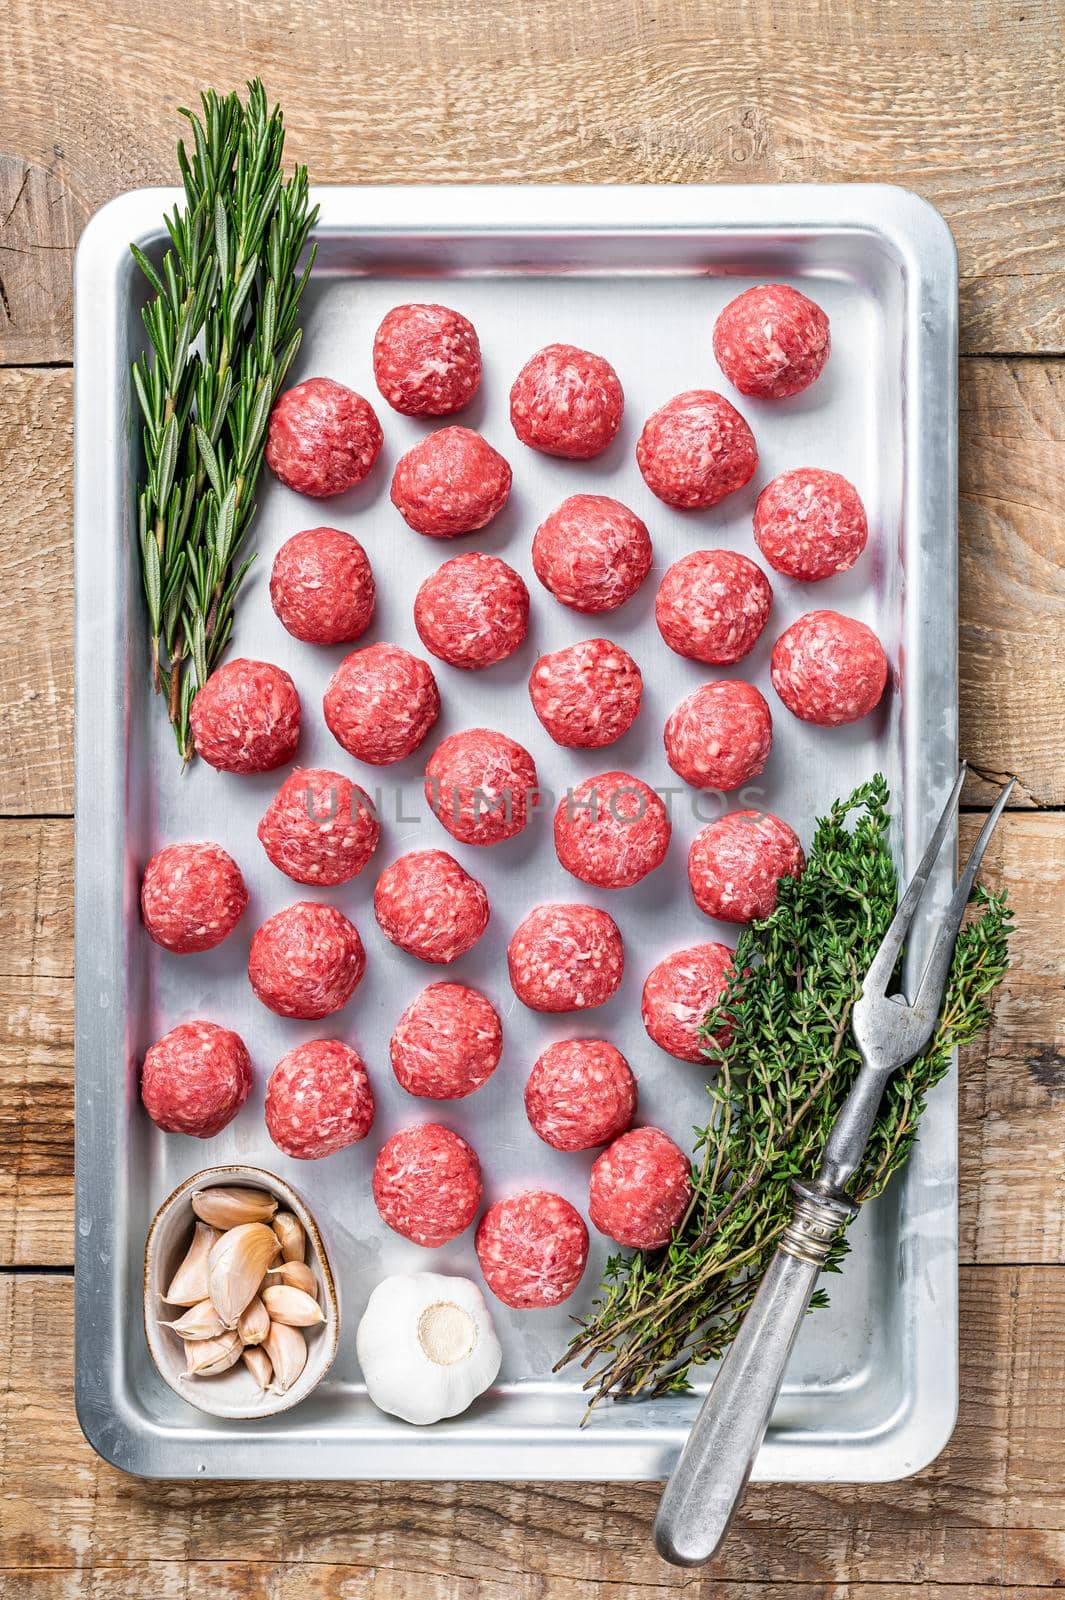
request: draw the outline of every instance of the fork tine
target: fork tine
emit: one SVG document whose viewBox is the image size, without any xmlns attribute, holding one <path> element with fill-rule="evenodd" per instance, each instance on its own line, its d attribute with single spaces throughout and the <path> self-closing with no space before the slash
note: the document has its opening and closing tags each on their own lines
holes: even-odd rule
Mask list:
<svg viewBox="0 0 1065 1600">
<path fill-rule="evenodd" d="M 1014 787 L 1016 780 L 1011 778 L 986 820 L 962 872 L 941 922 L 911 1009 L 921 1016 L 937 1016 L 949 973 L 958 933 L 978 870 L 995 827 Z"/>
<path fill-rule="evenodd" d="M 962 762 L 954 785 L 923 856 L 900 901 L 891 923 L 866 973 L 861 992 L 864 997 L 885 994 L 891 981 L 901 948 L 932 868 L 940 853 L 945 836 L 954 814 L 966 773 L 966 763 Z"/>
</svg>

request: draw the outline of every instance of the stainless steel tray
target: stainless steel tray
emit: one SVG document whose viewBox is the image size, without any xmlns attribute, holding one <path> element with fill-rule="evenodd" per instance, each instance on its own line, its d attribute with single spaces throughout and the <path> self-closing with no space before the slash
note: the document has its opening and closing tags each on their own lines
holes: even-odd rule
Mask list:
<svg viewBox="0 0 1065 1600">
<path fill-rule="evenodd" d="M 142 334 L 130 239 L 159 254 L 169 190 L 144 190 L 113 201 L 89 223 L 78 252 L 76 342 L 77 747 L 77 1410 L 98 1452 L 132 1473 L 181 1477 L 622 1479 L 665 1475 L 698 1403 L 692 1396 L 600 1409 L 582 1433 L 577 1375 L 550 1376 L 574 1313 L 588 1307 L 605 1249 L 597 1240 L 583 1290 L 557 1313 L 495 1313 L 506 1351 L 499 1388 L 463 1418 L 421 1432 L 378 1413 L 361 1389 L 353 1333 L 368 1292 L 383 1273 L 425 1265 L 477 1275 L 470 1235 L 430 1257 L 384 1229 L 369 1197 L 369 1168 L 382 1138 L 425 1112 L 397 1088 L 385 1042 L 407 999 L 436 976 L 385 942 L 370 913 L 374 870 L 328 896 L 353 916 L 369 948 L 369 973 L 351 1006 L 325 1026 L 288 1024 L 258 1005 L 242 976 L 250 932 L 267 913 L 307 893 L 271 868 L 253 833 L 278 778 L 226 779 L 199 765 L 180 778 L 165 720 L 147 692 L 139 577 L 130 533 L 138 446 L 126 375 Z M 782 468 L 812 463 L 841 470 L 858 485 L 872 516 L 872 546 L 853 573 L 813 589 L 775 579 L 775 615 L 756 653 L 734 671 L 766 687 L 770 642 L 800 611 L 828 604 L 867 618 L 886 642 L 896 687 L 875 717 L 831 733 L 802 726 L 775 702 L 776 750 L 752 797 L 808 832 L 827 802 L 881 767 L 896 794 L 899 858 L 907 865 L 944 798 L 956 760 L 956 272 L 952 239 L 937 212 L 899 188 L 845 187 L 337 188 L 317 192 L 322 212 L 297 377 L 325 371 L 378 401 L 370 366 L 372 334 L 383 312 L 398 300 L 440 298 L 473 317 L 486 355 L 484 390 L 467 416 L 515 466 L 512 502 L 473 547 L 500 551 L 528 577 L 535 605 L 531 639 L 520 655 L 484 676 L 437 668 L 446 710 L 437 735 L 479 722 L 504 727 L 528 745 L 552 789 L 613 764 L 669 784 L 659 735 L 666 713 L 707 671 L 668 652 L 653 625 L 654 578 L 620 615 L 584 619 L 556 605 L 531 575 L 530 536 L 540 517 L 577 488 L 615 493 L 648 520 L 659 574 L 681 553 L 718 542 L 749 551 L 755 489 Z M 487 883 L 494 912 L 489 934 L 454 973 L 484 987 L 504 1012 L 507 1051 L 495 1079 L 471 1100 L 434 1108 L 481 1149 L 489 1197 L 541 1180 L 583 1205 L 590 1157 L 558 1155 L 533 1137 L 521 1109 L 521 1083 L 548 1038 L 602 1031 L 627 1053 L 641 1080 L 641 1114 L 684 1140 L 706 1114 L 701 1074 L 653 1048 L 638 1022 L 639 983 L 661 953 L 720 933 L 693 908 L 684 879 L 685 848 L 701 822 L 685 797 L 668 865 L 632 891 L 596 897 L 562 872 L 548 840 L 549 816 L 512 844 L 483 852 L 453 846 L 419 800 L 418 757 L 395 769 L 356 772 L 366 786 L 387 785 L 381 865 L 418 844 L 452 847 Z M 911 1473 L 935 1456 L 953 1428 L 956 1394 L 956 1105 L 951 1081 L 935 1091 L 907 1174 L 860 1220 L 847 1269 L 802 1335 L 756 1476 L 792 1480 L 881 1480 Z M 343 1302 L 341 1351 L 330 1379 L 307 1404 L 267 1424 L 217 1423 L 181 1403 L 153 1373 L 139 1323 L 142 1242 L 154 1207 L 197 1166 L 234 1159 L 271 1166 L 305 1195 L 331 1248 Z M 674 513 L 648 494 L 632 451 L 641 419 L 676 390 L 722 386 L 709 343 L 715 311 L 750 281 L 783 278 L 809 290 L 831 314 L 834 352 L 822 381 L 783 406 L 737 400 L 756 432 L 762 460 L 755 484 L 706 514 Z M 302 761 L 351 769 L 319 717 L 320 695 L 340 651 L 318 651 L 290 639 L 271 614 L 265 583 L 273 550 L 295 529 L 327 520 L 357 532 L 375 564 L 382 604 L 372 634 L 420 649 L 410 615 L 415 584 L 455 550 L 411 534 L 387 501 L 391 464 L 424 427 L 380 405 L 386 454 L 364 488 L 341 500 L 312 505 L 266 478 L 256 532 L 262 563 L 239 612 L 234 650 L 279 661 L 293 673 L 306 705 Z M 590 1016 L 543 1019 L 516 1005 L 505 978 L 504 943 L 521 913 L 542 899 L 583 897 L 609 904 L 627 937 L 628 973 L 618 997 Z M 370 1140 L 320 1164 L 292 1163 L 271 1146 L 261 1118 L 264 1078 L 284 1049 L 333 1027 L 353 1038 L 369 1062 L 380 1112 Z M 138 1106 L 137 1062 L 152 1038 L 191 1013 L 223 1018 L 245 1036 L 257 1066 L 256 1092 L 235 1123 L 210 1145 L 157 1133 Z M 628 402 L 620 440 L 589 465 L 551 460 L 519 446 L 507 422 L 508 383 L 528 353 L 554 339 L 604 351 L 620 371 Z M 647 685 L 644 714 L 608 752 L 570 753 L 553 746 L 530 711 L 524 683 L 535 653 L 597 632 L 616 636 L 641 662 Z M 161 841 L 218 838 L 243 865 L 253 902 L 237 934 L 213 955 L 175 959 L 151 947 L 137 920 L 138 871 Z"/>
</svg>

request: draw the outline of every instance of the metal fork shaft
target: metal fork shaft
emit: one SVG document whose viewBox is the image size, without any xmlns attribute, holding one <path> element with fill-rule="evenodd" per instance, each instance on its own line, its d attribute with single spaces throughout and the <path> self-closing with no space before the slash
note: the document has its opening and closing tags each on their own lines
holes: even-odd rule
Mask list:
<svg viewBox="0 0 1065 1600">
<path fill-rule="evenodd" d="M 856 1209 L 847 1199 L 820 1194 L 812 1186 L 793 1184 L 798 1197 L 793 1218 L 703 1404 L 663 1494 L 655 1522 L 655 1543 L 664 1559 L 680 1566 L 696 1566 L 710 1559 L 724 1538 L 748 1481 L 780 1390 L 787 1364 L 823 1263 L 841 1226 Z"/>
</svg>

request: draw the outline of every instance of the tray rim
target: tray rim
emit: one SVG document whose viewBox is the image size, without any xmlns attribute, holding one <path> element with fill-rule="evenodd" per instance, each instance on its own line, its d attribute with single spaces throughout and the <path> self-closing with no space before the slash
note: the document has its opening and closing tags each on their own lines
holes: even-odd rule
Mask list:
<svg viewBox="0 0 1065 1600">
<path fill-rule="evenodd" d="M 95 1268 L 107 1248 L 110 1213 L 93 1175 L 109 1156 L 116 1171 L 121 1094 L 106 1063 L 123 1059 L 123 1010 L 110 996 L 125 980 L 111 959 L 129 911 L 122 859 L 125 772 L 112 753 L 123 748 L 125 708 L 121 583 L 129 538 L 130 499 L 120 463 L 130 424 L 127 388 L 116 352 L 121 287 L 132 279 L 129 240 L 146 246 L 163 236 L 162 215 L 181 195 L 177 188 L 143 188 L 120 195 L 96 212 L 81 236 L 75 262 L 75 981 L 76 1410 L 84 1435 L 104 1460 L 143 1477 L 215 1477 L 204 1460 L 212 1436 L 154 1425 L 114 1381 L 118 1318 Z M 957 579 L 957 267 L 954 241 L 941 214 L 911 191 L 891 185 L 449 185 L 342 185 L 312 190 L 321 210 L 316 237 L 342 237 L 354 232 L 422 236 L 703 234 L 730 230 L 765 239 L 782 233 L 862 233 L 887 245 L 906 270 L 907 377 L 903 419 L 907 517 L 941 530 L 934 573 L 926 539 L 920 539 L 918 581 L 935 579 L 938 637 L 926 617 L 908 673 L 927 683 L 931 661 L 952 692 L 935 710 L 940 759 L 929 782 L 929 805 L 943 798 L 957 758 Z M 915 1350 L 914 1385 L 897 1415 L 843 1443 L 806 1434 L 767 1440 L 753 1476 L 778 1481 L 891 1481 L 918 1471 L 937 1456 L 954 1430 L 958 1393 L 957 1329 L 956 1092 L 955 1073 L 937 1092 L 950 1123 L 950 1150 L 935 1172 L 954 1209 L 948 1246 L 927 1264 L 946 1338 Z M 663 1453 L 679 1449 L 684 1427 L 584 1433 L 554 1425 L 462 1440 L 389 1438 L 346 1473 L 305 1462 L 303 1477 L 379 1478 L 385 1464 L 390 1479 L 616 1480 L 662 1476 Z M 921 744 L 921 715 L 904 722 L 902 738 L 911 758 Z M 247 1460 L 230 1478 L 282 1477 Z M 99 527 L 122 529 L 122 539 L 100 542 Z M 918 820 L 905 817 L 906 854 Z"/>
</svg>

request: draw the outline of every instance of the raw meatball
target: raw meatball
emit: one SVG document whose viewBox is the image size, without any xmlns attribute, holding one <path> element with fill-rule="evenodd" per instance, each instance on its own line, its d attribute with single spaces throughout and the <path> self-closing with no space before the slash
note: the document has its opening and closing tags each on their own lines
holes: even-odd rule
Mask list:
<svg viewBox="0 0 1065 1600">
<path fill-rule="evenodd" d="M 308 1020 L 321 1018 L 341 1008 L 350 998 L 365 972 L 365 955 L 360 935 L 347 918 L 335 906 L 299 901 L 267 918 L 252 938 L 248 966 L 249 978 L 255 994 L 268 1008 L 282 1016 Z"/>
<path fill-rule="evenodd" d="M 672 826 L 663 800 L 645 782 L 622 771 L 612 771 L 581 781 L 558 806 L 554 821 L 554 838 L 557 855 L 564 868 L 582 881 L 605 889 L 633 886 L 662 863 L 668 850 Z"/>
<path fill-rule="evenodd" d="M 429 434 L 401 457 L 395 469 L 391 489 L 391 500 L 410 527 L 426 536 L 448 539 L 480 529 L 493 519 L 508 501 L 512 472 L 506 460 L 477 433 L 461 426 L 452 426 Z"/>
<path fill-rule="evenodd" d="M 438 1124 L 428 1123 L 399 1131 L 382 1146 L 375 1163 L 372 1183 L 373 1195 L 380 1216 L 391 1229 L 419 1245 L 429 1248 L 439 1248 L 462 1233 L 472 1223 L 480 1204 L 483 1189 L 480 1163 L 474 1149 L 461 1136 Z"/>
<path fill-rule="evenodd" d="M 533 567 L 540 582 L 563 604 L 582 613 L 593 614 L 617 608 L 635 594 L 652 566 L 652 546 L 646 525 L 637 515 L 615 499 L 603 495 L 579 494 L 567 498 L 537 529 L 532 546 Z"/>
<path fill-rule="evenodd" d="M 482 1218 L 474 1240 L 481 1270 L 489 1289 L 506 1305 L 522 1310 L 552 1307 L 564 1302 L 577 1288 L 586 1267 L 589 1242 L 587 1227 L 577 1210 L 561 1196 L 547 1191 L 531 1191 L 511 1196 L 492 1205 Z"/>
<path fill-rule="evenodd" d="M 387 765 L 407 758 L 419 747 L 440 714 L 440 697 L 434 674 L 427 663 L 395 644 L 377 643 L 351 653 L 338 666 L 327 687 L 323 701 L 324 720 L 339 743 L 353 756 L 371 765 Z"/>
<path fill-rule="evenodd" d="M 769 580 L 752 560 L 736 552 L 719 549 L 693 552 L 674 563 L 663 578 L 656 597 L 655 618 L 665 643 L 679 655 L 708 664 L 735 664 L 752 650 L 767 622 L 773 598 Z"/>
<path fill-rule="evenodd" d="M 772 746 L 772 718 L 766 701 L 757 689 L 742 680 L 723 680 L 702 685 L 677 706 L 665 725 L 664 742 L 667 759 L 675 772 L 694 787 L 729 791 L 738 788 L 763 770 Z"/>
<path fill-rule="evenodd" d="M 597 1158 L 591 1170 L 589 1192 L 589 1216 L 596 1229 L 628 1249 L 653 1250 L 667 1245 L 686 1210 L 691 1196 L 691 1167 L 690 1160 L 666 1134 L 655 1127 L 642 1127 L 623 1134 Z"/>
<path fill-rule="evenodd" d="M 799 839 L 790 826 L 774 815 L 750 809 L 727 814 L 704 827 L 692 842 L 688 858 L 688 875 L 695 902 L 706 915 L 727 921 L 741 923 L 770 916 L 777 903 L 777 881 L 784 876 L 800 878 L 806 863 Z"/>
<path fill-rule="evenodd" d="M 203 1138 L 213 1137 L 230 1123 L 246 1100 L 251 1087 L 252 1071 L 249 1054 L 238 1034 L 207 1021 L 191 1021 L 177 1026 L 148 1049 L 142 1068 L 141 1099 L 149 1116 L 162 1130 Z"/>
<path fill-rule="evenodd" d="M 564 1151 L 583 1150 L 606 1144 L 630 1127 L 637 1108 L 637 1083 L 625 1057 L 609 1041 L 594 1039 L 572 1039 L 553 1043 L 538 1057 L 525 1087 L 524 1104 L 530 1124 L 539 1137 L 554 1148 Z"/>
<path fill-rule="evenodd" d="M 287 540 L 275 555 L 270 582 L 272 608 L 287 631 L 301 641 L 322 645 L 351 642 L 362 636 L 374 617 L 376 594 L 373 574 L 363 547 L 353 536 L 338 529 L 322 526 L 299 532 Z"/>
<path fill-rule="evenodd" d="M 364 1063 L 356 1051 L 339 1040 L 321 1039 L 300 1044 L 283 1057 L 271 1073 L 266 1090 L 265 1117 L 268 1133 L 275 1144 L 285 1155 L 304 1160 L 317 1160 L 337 1152 L 367 1137 L 375 1118 L 374 1097 Z"/>
<path fill-rule="evenodd" d="M 619 429 L 624 403 L 623 389 L 611 364 L 602 357 L 566 344 L 551 344 L 533 355 L 518 374 L 510 393 L 510 417 L 516 433 L 525 444 L 553 456 L 583 460 L 597 455 L 609 445 Z"/>
<path fill-rule="evenodd" d="M 152 856 L 145 869 L 141 886 L 141 911 L 146 931 L 156 943 L 177 954 L 197 953 L 216 947 L 231 933 L 246 908 L 249 896 L 239 867 L 226 851 L 213 842 L 168 845 Z"/>
<path fill-rule="evenodd" d="M 551 1013 L 595 1008 L 610 999 L 620 984 L 624 967 L 624 947 L 619 929 L 608 913 L 589 904 L 546 904 L 532 910 L 515 931 L 508 946 L 508 968 L 514 993 L 530 1009 Z"/>
<path fill-rule="evenodd" d="M 292 489 L 317 498 L 343 493 L 361 482 L 369 473 L 377 459 L 384 438 L 373 407 L 361 395 L 330 379 L 316 376 L 284 392 L 275 403 L 269 421 L 265 460 L 280 481 Z"/>
<path fill-rule="evenodd" d="M 731 301 L 718 316 L 713 333 L 714 354 L 722 371 L 741 393 L 762 398 L 784 398 L 797 394 L 813 383 L 822 371 L 830 351 L 829 320 L 821 308 L 794 288 L 779 283 L 754 286 Z"/>
<path fill-rule="evenodd" d="M 652 414 L 645 425 L 636 448 L 637 461 L 647 485 L 659 499 L 682 510 L 711 507 L 750 482 L 758 465 L 758 452 L 751 429 L 737 410 L 722 396 L 710 390 L 691 390 L 677 395 Z"/>
<path fill-rule="evenodd" d="M 499 663 L 520 647 L 526 636 L 529 614 L 529 594 L 523 579 L 500 558 L 473 551 L 446 562 L 420 585 L 414 604 L 414 622 L 422 642 L 431 653 L 457 668 L 480 669 Z"/>
<path fill-rule="evenodd" d="M 251 774 L 275 769 L 293 759 L 300 733 L 300 699 L 289 673 L 270 663 L 238 658 L 217 668 L 194 696 L 189 715 L 195 750 L 214 769 L 233 773 Z"/>
<path fill-rule="evenodd" d="M 888 669 L 885 653 L 874 632 L 863 623 L 827 609 L 804 614 L 774 643 L 771 661 L 771 675 L 774 688 L 788 709 L 799 719 L 826 727 L 856 722 L 874 709 L 883 695 Z"/>
<path fill-rule="evenodd" d="M 604 637 L 579 642 L 538 658 L 529 678 L 529 693 L 537 716 L 554 741 L 563 746 L 577 748 L 602 748 L 625 734 L 640 711 L 643 683 L 639 667 L 625 650 Z"/>
<path fill-rule="evenodd" d="M 478 1090 L 493 1074 L 502 1055 L 502 1024 L 494 1007 L 479 991 L 459 983 L 438 983 L 429 986 L 406 1008 L 390 1040 L 390 1058 L 398 1083 L 411 1094 L 432 1099 L 462 1098 Z"/>
<path fill-rule="evenodd" d="M 486 930 L 490 913 L 486 889 L 449 854 L 436 849 L 407 853 L 384 870 L 374 892 L 374 912 L 384 935 L 394 944 L 419 959 L 436 964 L 448 964 L 470 950 Z"/>
<path fill-rule="evenodd" d="M 698 1062 L 705 1060 L 712 1041 L 702 1038 L 700 1031 L 707 1015 L 723 994 L 732 969 L 733 951 L 721 943 L 710 942 L 676 952 L 655 965 L 644 984 L 641 1009 L 643 1023 L 651 1039 L 664 1050 L 680 1060 Z M 729 1032 L 725 1027 L 714 1036 L 720 1045 L 727 1044 Z"/>
<path fill-rule="evenodd" d="M 784 575 L 804 581 L 818 581 L 850 569 L 864 550 L 868 536 L 868 523 L 863 503 L 855 488 L 840 474 L 806 467 L 781 474 L 762 491 L 755 507 L 754 534 L 757 544 L 772 567 Z"/>
<path fill-rule="evenodd" d="M 380 839 L 380 824 L 374 804 L 365 791 L 341 774 L 324 769 L 296 769 L 285 781 L 258 825 L 257 833 L 269 859 L 280 870 L 299 883 L 334 886 L 351 880 L 366 866 Z"/>
<path fill-rule="evenodd" d="M 471 322 L 461 314 L 442 305 L 413 303 L 397 306 L 387 313 L 376 332 L 373 348 L 374 377 L 384 398 L 396 411 L 413 416 L 435 416 L 453 413 L 467 404 L 475 394 L 481 381 L 481 356 L 477 334 Z"/>
<path fill-rule="evenodd" d="M 486 846 L 512 838 L 526 827 L 530 811 L 536 802 L 537 775 L 532 756 L 519 744 L 502 733 L 480 728 L 459 732 L 444 740 L 430 758 L 426 768 L 425 797 L 435 815 L 451 835 L 462 843 Z"/>
</svg>

